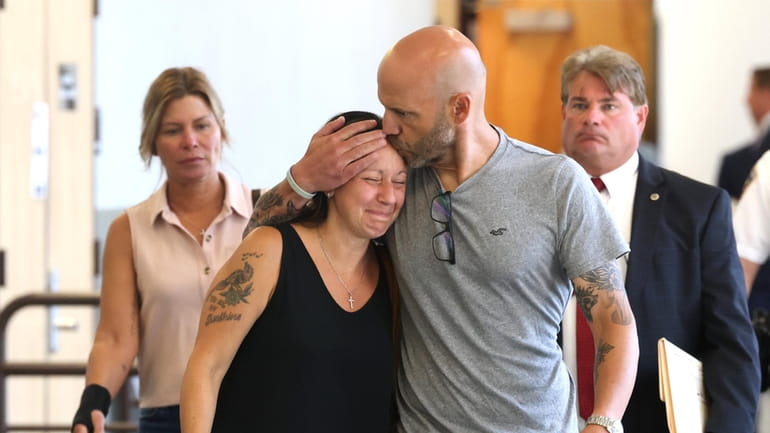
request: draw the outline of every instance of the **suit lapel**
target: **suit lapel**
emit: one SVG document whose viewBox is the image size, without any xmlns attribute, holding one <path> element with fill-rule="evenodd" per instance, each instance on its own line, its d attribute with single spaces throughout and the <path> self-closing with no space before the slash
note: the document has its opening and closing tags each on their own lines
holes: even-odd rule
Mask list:
<svg viewBox="0 0 770 433">
<path fill-rule="evenodd" d="M 626 288 L 630 295 L 640 289 L 653 270 L 652 261 L 655 243 L 658 235 L 657 231 L 667 196 L 666 186 L 664 182 L 661 169 L 650 163 L 640 156 L 639 160 L 638 175 L 632 215 L 631 239 L 630 244 L 631 250 L 628 263 L 626 281 Z"/>
</svg>

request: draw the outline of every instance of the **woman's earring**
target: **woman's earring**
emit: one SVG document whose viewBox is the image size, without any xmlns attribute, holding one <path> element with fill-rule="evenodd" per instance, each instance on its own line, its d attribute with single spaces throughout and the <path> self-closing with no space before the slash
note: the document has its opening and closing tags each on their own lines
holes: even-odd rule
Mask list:
<svg viewBox="0 0 770 433">
<path fill-rule="evenodd" d="M 334 195 L 334 191 L 328 191 L 330 192 L 326 192 L 327 199 L 331 199 Z"/>
</svg>

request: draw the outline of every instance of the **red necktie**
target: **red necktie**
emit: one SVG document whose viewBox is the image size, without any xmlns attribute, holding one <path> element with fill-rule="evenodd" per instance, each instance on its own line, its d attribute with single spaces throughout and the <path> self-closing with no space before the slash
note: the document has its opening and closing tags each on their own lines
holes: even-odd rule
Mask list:
<svg viewBox="0 0 770 433">
<path fill-rule="evenodd" d="M 594 403 L 594 374 L 595 352 L 593 337 L 587 321 L 579 305 L 577 305 L 576 318 L 576 340 L 577 362 L 578 400 L 580 416 L 585 420 L 592 414 Z M 590 179 L 599 192 L 603 191 L 607 187 L 599 177 L 593 177 Z"/>
<path fill-rule="evenodd" d="M 592 176 L 591 181 L 599 192 L 605 191 L 606 187 L 606 186 L 604 182 L 598 177 L 593 177 Z"/>
<path fill-rule="evenodd" d="M 591 330 L 578 304 L 576 315 L 576 339 L 578 400 L 580 416 L 585 420 L 592 414 L 594 402 L 594 389 L 593 376 L 595 357 L 595 349 Z"/>
</svg>

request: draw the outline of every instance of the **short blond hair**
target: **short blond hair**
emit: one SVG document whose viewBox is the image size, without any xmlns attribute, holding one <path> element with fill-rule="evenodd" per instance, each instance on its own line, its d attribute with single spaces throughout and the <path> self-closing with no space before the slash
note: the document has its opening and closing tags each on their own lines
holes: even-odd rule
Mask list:
<svg viewBox="0 0 770 433">
<path fill-rule="evenodd" d="M 222 142 L 227 143 L 228 137 L 224 122 L 224 111 L 220 100 L 205 74 L 199 70 L 191 67 L 166 69 L 153 81 L 144 100 L 142 116 L 142 129 L 139 150 L 140 155 L 145 164 L 149 166 L 153 155 L 157 155 L 157 150 L 155 142 L 159 131 L 163 115 L 168 104 L 173 101 L 188 95 L 198 96 L 204 101 L 212 112 L 221 131 Z"/>
</svg>

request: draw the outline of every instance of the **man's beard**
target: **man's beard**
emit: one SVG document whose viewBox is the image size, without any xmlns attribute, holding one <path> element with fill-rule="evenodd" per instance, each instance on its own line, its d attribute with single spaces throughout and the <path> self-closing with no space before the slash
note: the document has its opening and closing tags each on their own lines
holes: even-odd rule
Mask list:
<svg viewBox="0 0 770 433">
<path fill-rule="evenodd" d="M 456 135 L 454 130 L 445 119 L 439 118 L 435 125 L 429 133 L 416 141 L 411 146 L 404 142 L 397 137 L 393 136 L 388 137 L 389 142 L 399 153 L 406 161 L 410 168 L 417 168 L 435 165 L 446 158 L 448 153 L 454 150 L 456 142 Z"/>
</svg>

